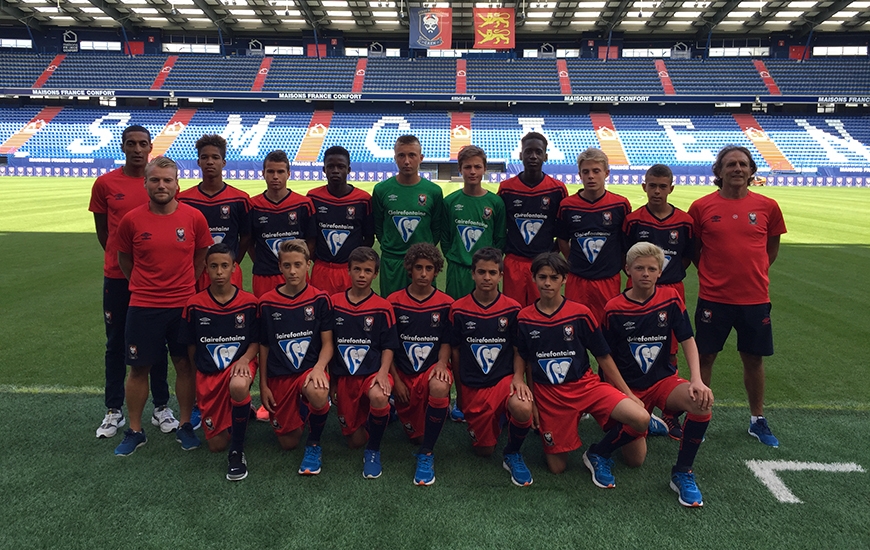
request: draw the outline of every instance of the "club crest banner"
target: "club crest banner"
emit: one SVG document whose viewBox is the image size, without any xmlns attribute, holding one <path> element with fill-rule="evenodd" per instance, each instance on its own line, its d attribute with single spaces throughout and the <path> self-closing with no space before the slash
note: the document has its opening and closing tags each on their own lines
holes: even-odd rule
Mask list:
<svg viewBox="0 0 870 550">
<path fill-rule="evenodd" d="M 473 15 L 475 36 L 474 49 L 513 49 L 515 45 L 515 10 L 511 8 L 474 8 Z"/>
<path fill-rule="evenodd" d="M 415 49 L 452 49 L 452 8 L 409 8 L 410 26 L 409 47 Z"/>
</svg>

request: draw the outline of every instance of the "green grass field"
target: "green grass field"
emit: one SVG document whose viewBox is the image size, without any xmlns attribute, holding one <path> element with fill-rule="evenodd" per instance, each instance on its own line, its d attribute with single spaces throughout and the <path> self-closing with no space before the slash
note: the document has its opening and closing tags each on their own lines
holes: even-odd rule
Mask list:
<svg viewBox="0 0 870 550">
<path fill-rule="evenodd" d="M 0 428 L 5 442 L 0 458 L 1 517 L 0 548 L 637 548 L 870 548 L 870 476 L 865 472 L 793 471 L 779 477 L 803 504 L 783 503 L 748 470 L 746 460 L 851 463 L 870 469 L 870 366 L 865 349 L 870 339 L 866 314 L 870 307 L 865 275 L 870 269 L 870 192 L 865 189 L 823 188 L 760 188 L 780 203 L 789 229 L 771 273 L 776 354 L 767 361 L 767 415 L 781 443 L 780 449 L 765 448 L 747 435 L 748 411 L 733 337 L 715 365 L 713 384 L 716 402 L 713 420 L 695 465 L 705 502 L 703 510 L 682 509 L 666 482 L 679 444 L 662 438 L 651 439 L 649 461 L 640 469 L 629 469 L 617 459 L 618 488 L 607 492 L 593 486 L 577 452 L 564 475 L 547 474 L 539 438 L 531 436 L 523 450 L 536 482 L 525 490 L 512 486 L 499 460 L 473 457 L 463 426 L 447 424 L 436 451 L 437 484 L 428 488 L 412 487 L 414 449 L 396 424 L 388 428 L 383 447 L 384 476 L 369 482 L 361 477 L 361 451 L 347 450 L 333 416 L 324 435 L 324 472 L 313 479 L 295 475 L 302 451 L 280 452 L 268 425 L 251 425 L 246 449 L 251 475 L 240 484 L 225 481 L 225 454 L 181 453 L 173 438 L 148 427 L 149 443 L 128 459 L 115 458 L 111 451 L 120 439 L 96 440 L 93 433 L 103 415 L 102 398 L 104 337 L 101 310 L 102 256 L 87 209 L 91 179 L 0 178 L 0 243 L 6 259 L 0 274 Z M 683 208 L 712 187 L 677 188 L 671 202 Z M 645 198 L 638 186 L 610 186 L 639 206 Z M 579 427 L 585 444 L 598 440 L 601 431 L 590 421 Z M 691 311 L 698 284 L 693 271 L 686 280 Z M 261 182 L 238 182 L 248 193 L 260 192 Z M 311 184 L 299 184 L 293 189 L 304 193 Z"/>
</svg>

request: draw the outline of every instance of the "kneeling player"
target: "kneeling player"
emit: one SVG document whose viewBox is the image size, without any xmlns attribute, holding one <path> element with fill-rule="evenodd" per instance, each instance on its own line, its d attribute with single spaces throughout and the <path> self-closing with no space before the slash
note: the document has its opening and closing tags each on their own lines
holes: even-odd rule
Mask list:
<svg viewBox="0 0 870 550">
<path fill-rule="evenodd" d="M 256 370 L 256 358 L 258 351 L 259 325 L 257 315 L 257 300 L 253 295 L 234 286 L 231 281 L 237 266 L 232 248 L 226 243 L 219 243 L 209 247 L 206 258 L 206 269 L 211 281 L 209 287 L 191 298 L 185 307 L 182 342 L 188 344 L 188 357 L 197 368 L 196 377 L 197 402 L 201 409 L 207 443 L 212 453 L 229 449 L 227 479 L 234 482 L 243 479 L 248 475 L 244 450 L 245 435 L 250 412 L 250 389 Z"/>
<path fill-rule="evenodd" d="M 516 321 L 520 306 L 517 302 L 498 291 L 498 285 L 503 275 L 504 266 L 501 251 L 488 247 L 476 252 L 472 259 L 472 277 L 476 286 L 472 293 L 454 302 L 450 312 L 450 321 L 452 328 L 452 360 L 454 370 L 462 387 L 459 393 L 461 409 L 465 414 L 475 453 L 480 456 L 490 456 L 494 451 L 501 428 L 502 420 L 506 413 L 509 425 L 508 442 L 504 450 L 504 468 L 511 472 L 511 481 L 518 486 L 532 485 L 533 479 L 519 451 L 532 424 L 532 394 L 525 382 L 522 361 L 515 361 L 514 352 L 516 333 Z"/>
<path fill-rule="evenodd" d="M 584 305 L 565 299 L 560 292 L 570 268 L 565 260 L 558 253 L 544 253 L 533 259 L 531 271 L 541 298 L 520 312 L 518 322 L 517 352 L 532 382 L 538 426 L 541 434 L 548 467 L 552 473 L 562 473 L 567 465 L 567 453 L 582 446 L 577 430 L 581 413 L 588 412 L 607 431 L 601 441 L 590 446 L 583 456 L 584 463 L 591 472 L 594 484 L 605 489 L 616 487 L 611 470 L 614 461 L 610 458 L 613 451 L 646 434 L 649 417 L 640 401 L 634 397 L 621 378 L 593 313 Z M 600 368 L 614 384 L 603 383 L 590 369 L 589 351 L 595 356 Z"/>
<path fill-rule="evenodd" d="M 396 333 L 394 312 L 390 303 L 373 292 L 371 285 L 379 271 L 380 259 L 376 252 L 368 247 L 358 247 L 349 255 L 348 266 L 352 286 L 347 291 L 333 295 L 335 323 L 334 336 L 337 351 L 331 365 L 332 371 L 339 376 L 336 387 L 339 421 L 350 448 L 359 448 L 365 444 L 363 476 L 368 480 L 381 476 L 380 446 L 389 418 L 389 397 L 392 391 L 393 379 L 390 372 L 395 350 L 399 345 Z"/>
<path fill-rule="evenodd" d="M 415 485 L 430 485 L 435 482 L 433 449 L 447 416 L 452 377 L 449 367 L 451 349 L 448 317 L 452 298 L 432 286 L 438 274 L 443 269 L 444 261 L 436 246 L 428 243 L 419 243 L 411 246 L 404 258 L 404 264 L 412 282 L 407 288 L 395 292 L 387 299 L 393 306 L 396 315 L 398 335 L 402 348 L 394 356 L 394 365 L 391 371 L 394 381 L 393 393 L 398 417 L 411 441 L 420 445 L 417 455 L 417 467 L 414 479 Z"/>
<path fill-rule="evenodd" d="M 331 302 L 325 293 L 307 284 L 306 279 L 310 265 L 310 255 L 306 243 L 298 239 L 281 242 L 279 249 L 279 266 L 286 283 L 266 293 L 260 298 L 259 311 L 261 321 L 260 380 L 261 399 L 270 416 L 270 420 L 281 447 L 286 450 L 294 449 L 300 442 L 305 422 L 300 413 L 300 404 L 303 400 L 308 406 L 309 435 L 305 444 L 304 456 L 298 472 L 301 476 L 320 474 L 322 458 L 320 440 L 329 412 L 327 366 L 333 355 Z"/>
<path fill-rule="evenodd" d="M 670 487 L 679 493 L 679 504 L 691 507 L 703 506 L 702 496 L 696 485 L 692 468 L 693 462 L 710 420 L 714 394 L 701 380 L 698 352 L 684 304 L 677 290 L 672 287 L 655 287 L 664 265 L 664 253 L 657 245 L 640 241 L 630 248 L 626 257 L 626 270 L 631 278 L 632 286 L 619 296 L 610 300 L 606 305 L 604 333 L 621 375 L 631 389 L 645 404 L 648 411 L 658 406 L 661 410 L 687 411 L 677 463 L 672 469 Z M 669 360 L 670 341 L 673 335 L 680 341 L 689 367 L 691 381 L 678 378 L 675 367 Z M 646 453 L 646 441 L 642 437 L 623 448 L 623 456 L 629 464 L 638 466 L 643 463 Z"/>
</svg>

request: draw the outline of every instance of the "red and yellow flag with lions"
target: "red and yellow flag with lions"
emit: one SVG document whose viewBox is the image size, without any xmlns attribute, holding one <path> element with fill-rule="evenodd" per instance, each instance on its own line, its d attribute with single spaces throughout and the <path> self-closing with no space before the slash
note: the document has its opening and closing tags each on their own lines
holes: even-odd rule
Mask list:
<svg viewBox="0 0 870 550">
<path fill-rule="evenodd" d="M 475 36 L 474 49 L 513 49 L 515 45 L 515 10 L 511 8 L 474 8 L 473 13 Z"/>
</svg>

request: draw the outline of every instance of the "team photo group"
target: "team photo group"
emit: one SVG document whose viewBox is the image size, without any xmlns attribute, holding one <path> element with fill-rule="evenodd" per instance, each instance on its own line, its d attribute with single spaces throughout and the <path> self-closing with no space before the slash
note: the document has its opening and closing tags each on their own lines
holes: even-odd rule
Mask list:
<svg viewBox="0 0 870 550">
<path fill-rule="evenodd" d="M 382 476 L 380 446 L 390 421 L 395 419 L 416 449 L 416 462 L 386 466 L 406 469 L 416 485 L 433 485 L 438 438 L 447 419 L 466 423 L 474 455 L 491 456 L 504 432 L 503 465 L 517 487 L 534 483 L 521 451 L 529 432 L 539 436 L 549 472 L 564 472 L 570 453 L 582 447 L 577 425 L 585 415 L 601 426 L 601 439 L 585 448 L 581 458 L 597 488 L 615 488 L 618 466 L 640 467 L 646 458 L 648 436 L 664 436 L 680 441 L 671 472 L 659 472 L 687 508 L 704 505 L 692 468 L 711 418 L 714 396 L 710 388 L 714 362 L 734 329 L 750 411 L 748 433 L 766 446 L 779 446 L 764 415 L 764 357 L 774 354 L 768 272 L 786 228 L 777 202 L 748 188 L 758 168 L 748 148 L 724 146 L 712 167 L 716 188 L 683 211 L 667 201 L 675 186 L 672 170 L 660 163 L 648 168 L 642 184 L 648 202 L 633 210 L 628 199 L 606 189 L 610 167 L 605 153 L 592 147 L 577 155 L 580 190 L 571 196 L 564 183 L 546 175 L 547 138 L 531 131 L 521 139 L 522 172 L 501 182 L 496 194 L 481 186 L 487 171 L 486 152 L 471 144 L 457 154 L 463 187 L 444 197 L 441 186 L 419 175 L 423 147 L 414 135 L 399 136 L 393 148 L 397 174 L 375 185 L 371 194 L 347 182 L 352 160 L 347 149 L 336 145 L 323 152 L 325 184 L 303 195 L 289 188 L 290 162 L 284 151 L 271 151 L 262 162 L 266 190 L 253 197 L 223 181 L 227 144 L 220 135 L 205 135 L 195 143 L 202 182 L 181 191 L 176 162 L 166 157 L 151 158 L 151 134 L 142 126 L 128 126 L 122 134 L 123 166 L 99 177 L 93 185 L 90 206 L 104 258 L 103 306 L 106 334 L 104 418 L 95 435 L 99 438 L 123 437 L 113 453 L 126 458 L 148 442 L 142 421 L 149 395 L 153 403 L 152 424 L 191 451 L 201 447 L 199 428 L 210 451 L 228 453 L 226 479 L 237 482 L 249 475 L 244 445 L 248 423 L 257 419 L 271 423 L 281 449 L 304 448 L 299 475 L 320 475 L 323 462 L 322 433 L 334 415 L 349 447 L 362 449 L 362 475 L 369 480 Z M 693 263 L 698 274 L 697 308 L 690 322 L 683 281 Z M 178 418 L 169 406 L 168 355 L 174 367 Z M 246 254 L 253 266 L 247 293 L 240 263 Z M 261 406 L 252 406 L 251 389 L 256 382 Z M 441 271 L 444 288 L 435 288 Z M 678 375 L 678 354 L 685 365 Z"/>
</svg>

